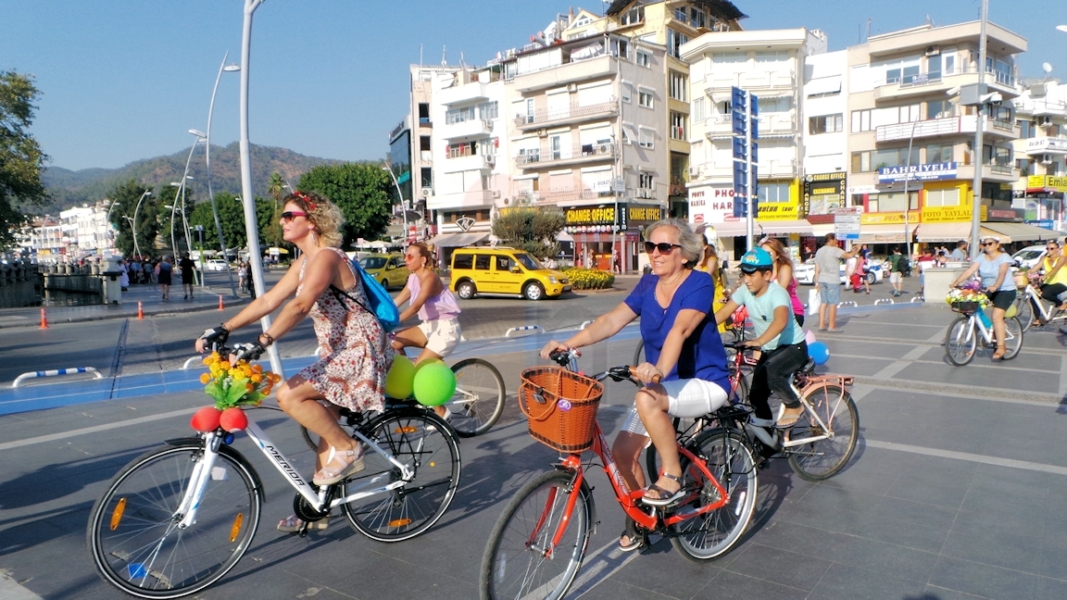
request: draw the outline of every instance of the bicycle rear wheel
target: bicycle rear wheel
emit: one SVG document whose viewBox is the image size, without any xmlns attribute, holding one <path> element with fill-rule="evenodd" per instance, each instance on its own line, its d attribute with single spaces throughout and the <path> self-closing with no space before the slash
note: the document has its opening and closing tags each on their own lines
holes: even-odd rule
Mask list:
<svg viewBox="0 0 1067 600">
<path fill-rule="evenodd" d="M 824 480 L 838 473 L 849 461 L 854 451 L 858 437 L 859 419 L 856 407 L 848 391 L 837 384 L 825 384 L 813 389 L 804 396 L 826 427 L 818 423 L 806 409 L 794 427 L 789 430 L 789 439 L 797 440 L 812 437 L 829 436 L 823 439 L 799 446 L 787 447 L 787 452 L 790 466 L 802 479 L 813 481 Z"/>
<path fill-rule="evenodd" d="M 1015 304 L 1017 311 L 1016 317 L 1019 321 L 1023 331 L 1027 331 L 1033 323 L 1035 313 L 1032 300 L 1024 289 L 1015 300 Z"/>
<path fill-rule="evenodd" d="M 498 420 L 503 412 L 506 395 L 506 389 L 502 376 L 492 364 L 482 359 L 470 358 L 459 362 L 452 367 L 456 380 L 456 389 L 453 396 L 446 405 L 452 414 L 450 422 L 457 435 L 464 438 L 471 437 L 487 432 Z"/>
<path fill-rule="evenodd" d="M 530 598 L 558 600 L 564 597 L 578 573 L 587 548 L 592 519 L 590 491 L 586 483 L 582 483 L 572 510 L 567 512 L 566 507 L 573 488 L 573 473 L 557 470 L 545 473 L 526 484 L 511 500 L 494 527 L 485 550 L 480 571 L 480 597 L 484 600 Z M 565 529 L 558 545 L 548 551 L 561 523 L 565 523 Z"/>
<path fill-rule="evenodd" d="M 235 566 L 250 545 L 260 518 L 261 499 L 257 492 L 256 478 L 245 464 L 225 451 L 218 456 L 209 476 L 193 525 L 183 528 L 179 526 L 185 514 L 176 513 L 195 469 L 204 456 L 200 440 L 190 440 L 150 451 L 131 462 L 116 475 L 103 495 L 92 508 L 87 530 L 87 541 L 96 569 L 103 579 L 123 592 L 140 598 L 165 599 L 191 595 L 215 583 Z"/>
<path fill-rule="evenodd" d="M 448 425 L 432 412 L 419 408 L 389 411 L 373 420 L 363 434 L 401 463 L 411 467 L 415 476 L 403 485 L 388 492 L 379 493 L 343 504 L 342 511 L 352 527 L 369 538 L 382 542 L 396 542 L 412 538 L 426 531 L 440 519 L 449 506 L 459 485 L 461 466 L 458 444 Z M 401 471 L 378 452 L 365 448 L 365 469 L 341 483 L 343 497 L 364 489 L 374 489 L 402 479 Z"/>
<path fill-rule="evenodd" d="M 1005 341 L 1006 353 L 1003 360 L 1010 360 L 1016 357 L 1020 351 L 1023 344 L 1024 336 L 1024 331 L 1018 317 L 1005 318 Z"/>
<path fill-rule="evenodd" d="M 945 340 L 945 349 L 946 357 L 950 363 L 956 366 L 963 366 L 967 364 L 973 359 L 976 350 L 978 333 L 967 316 L 959 316 L 948 328 Z"/>
<path fill-rule="evenodd" d="M 716 477 L 728 496 L 728 502 L 722 507 L 677 523 L 672 528 L 671 544 L 691 561 L 705 561 L 717 558 L 729 551 L 740 539 L 753 515 L 758 491 L 756 467 L 752 453 L 743 435 L 733 430 L 715 429 L 703 433 L 688 448 L 699 458 L 705 461 L 709 470 Z M 687 500 L 673 511 L 675 515 L 692 512 L 720 500 L 719 491 L 703 476 L 703 473 L 682 456 L 683 488 L 691 490 Z"/>
</svg>

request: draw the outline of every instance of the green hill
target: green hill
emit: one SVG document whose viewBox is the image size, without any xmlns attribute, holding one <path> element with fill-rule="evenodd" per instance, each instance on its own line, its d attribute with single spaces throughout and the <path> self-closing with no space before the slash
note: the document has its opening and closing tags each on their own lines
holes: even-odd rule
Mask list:
<svg viewBox="0 0 1067 600">
<path fill-rule="evenodd" d="M 51 197 L 51 202 L 36 208 L 34 212 L 54 214 L 71 207 L 104 199 L 116 184 L 132 178 L 153 188 L 180 180 L 189 151 L 185 150 L 175 154 L 136 161 L 117 169 L 103 169 L 97 168 L 74 171 L 57 167 L 46 168 L 42 173 L 42 180 Z M 271 173 L 278 172 L 287 181 L 295 186 L 301 175 L 317 166 L 341 162 L 334 160 L 305 156 L 283 148 L 251 145 L 252 176 L 254 192 L 257 196 L 267 196 L 267 185 Z M 239 159 L 239 144 L 235 142 L 225 147 L 212 147 L 212 187 L 216 192 L 225 191 L 241 194 Z M 206 195 L 206 170 L 202 148 L 198 148 L 190 164 L 189 174 L 195 179 L 188 186 Z"/>
</svg>

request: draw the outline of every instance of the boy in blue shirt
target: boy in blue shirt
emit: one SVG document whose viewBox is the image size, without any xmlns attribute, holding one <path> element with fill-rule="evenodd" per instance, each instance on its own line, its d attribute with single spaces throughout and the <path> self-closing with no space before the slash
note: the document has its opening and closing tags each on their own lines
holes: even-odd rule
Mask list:
<svg viewBox="0 0 1067 600">
<path fill-rule="evenodd" d="M 790 296 L 786 290 L 773 281 L 773 260 L 768 252 L 758 247 L 744 254 L 740 262 L 743 284 L 733 292 L 727 305 L 716 312 L 716 321 L 722 323 L 741 306 L 745 306 L 757 336 L 754 340 L 745 342 L 745 346 L 758 347 L 763 351 L 754 370 L 748 399 L 754 408 L 753 424 L 762 427 L 777 426 L 780 430 L 794 426 L 804 410 L 790 384 L 792 375 L 804 366 L 809 357 L 804 334 L 793 316 Z M 772 389 L 782 400 L 784 404 L 776 424 L 772 420 L 772 414 L 768 400 Z"/>
</svg>

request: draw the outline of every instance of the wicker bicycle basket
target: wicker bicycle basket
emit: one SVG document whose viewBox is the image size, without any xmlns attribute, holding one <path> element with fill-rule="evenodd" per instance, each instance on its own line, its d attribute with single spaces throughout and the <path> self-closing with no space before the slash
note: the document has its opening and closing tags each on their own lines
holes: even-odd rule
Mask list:
<svg viewBox="0 0 1067 600">
<path fill-rule="evenodd" d="M 522 383 L 519 388 L 519 407 L 527 417 L 530 435 L 542 443 L 560 452 L 573 453 L 581 452 L 592 446 L 595 430 L 597 409 L 604 390 L 603 385 L 599 382 L 556 366 L 544 366 L 525 369 L 521 374 Z"/>
<path fill-rule="evenodd" d="M 1030 284 L 1029 276 L 1027 272 L 1018 272 L 1014 274 L 1014 279 L 1017 289 L 1024 289 Z"/>
<path fill-rule="evenodd" d="M 969 315 L 975 312 L 979 309 L 979 303 L 975 301 L 960 301 L 951 304 L 951 309 L 956 312 Z"/>
</svg>

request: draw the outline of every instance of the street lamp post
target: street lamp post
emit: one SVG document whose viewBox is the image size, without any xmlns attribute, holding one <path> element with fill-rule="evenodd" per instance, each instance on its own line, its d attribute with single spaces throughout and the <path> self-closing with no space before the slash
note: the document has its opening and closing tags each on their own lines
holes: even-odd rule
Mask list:
<svg viewBox="0 0 1067 600">
<path fill-rule="evenodd" d="M 980 250 L 980 236 L 982 181 L 983 153 L 983 106 L 981 102 L 986 90 L 984 88 L 987 50 L 988 0 L 982 0 L 980 22 L 979 54 L 977 67 L 979 104 L 976 105 L 976 129 L 973 153 L 974 159 L 974 176 L 973 187 L 970 255 L 971 261 L 976 261 Z"/>
<path fill-rule="evenodd" d="M 205 274 L 204 268 L 205 264 L 204 255 L 204 242 L 203 237 L 204 229 L 204 225 L 196 225 L 191 228 L 198 234 L 198 262 L 200 266 L 200 285 L 203 289 Z M 229 271 L 228 267 L 226 270 Z"/>
<path fill-rule="evenodd" d="M 253 14 L 264 0 L 244 0 L 243 18 L 240 99 L 240 137 L 239 144 L 240 156 L 242 199 L 246 225 L 250 266 L 254 288 L 258 297 L 262 296 L 265 291 L 255 206 L 255 200 L 251 173 L 248 106 L 251 38 Z M 267 348 L 272 370 L 285 379 L 277 344 L 272 344 Z M 271 317 L 266 315 L 260 321 L 264 332 L 271 326 Z"/>
<path fill-rule="evenodd" d="M 136 205 L 133 218 L 133 228 L 132 226 L 135 249 L 135 253 L 140 257 L 141 255 L 138 248 L 136 232 L 135 225 L 139 208 L 144 198 L 152 194 L 151 191 L 146 190 L 141 196 Z"/>
<path fill-rule="evenodd" d="M 407 206 L 402 194 L 402 192 L 397 179 L 391 168 L 383 165 L 382 170 L 388 172 L 397 190 L 400 201 L 402 206 L 404 227 L 403 232 L 404 241 L 402 246 L 407 247 L 408 235 Z"/>
<path fill-rule="evenodd" d="M 131 228 L 133 233 L 133 237 L 135 253 L 140 256 L 139 248 L 137 242 L 135 218 L 132 218 L 127 215 L 123 215 L 123 218 L 129 221 L 131 225 Z"/>
</svg>

